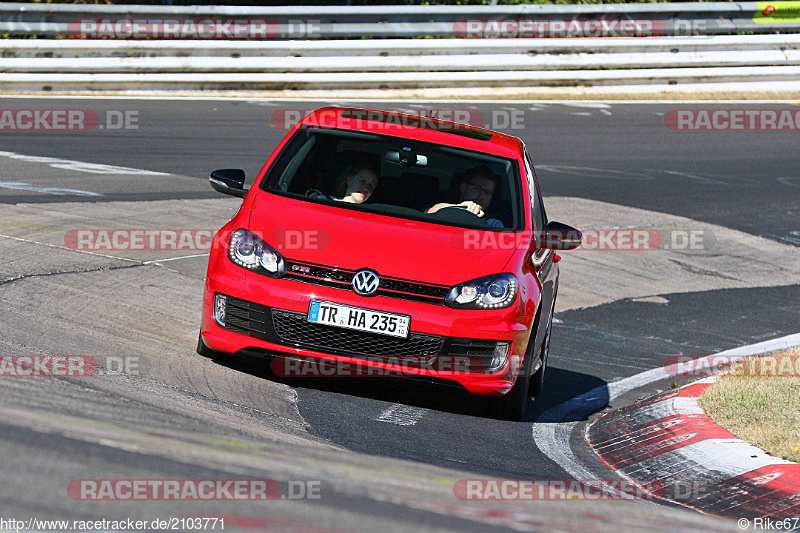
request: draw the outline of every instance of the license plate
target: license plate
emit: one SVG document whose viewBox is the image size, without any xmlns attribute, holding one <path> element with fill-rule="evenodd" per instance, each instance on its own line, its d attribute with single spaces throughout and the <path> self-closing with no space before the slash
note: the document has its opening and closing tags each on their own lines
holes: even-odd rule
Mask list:
<svg viewBox="0 0 800 533">
<path fill-rule="evenodd" d="M 383 312 L 328 302 L 312 300 L 309 308 L 307 320 L 311 322 L 360 331 L 385 335 L 404 338 L 408 337 L 410 325 L 410 316 Z"/>
</svg>

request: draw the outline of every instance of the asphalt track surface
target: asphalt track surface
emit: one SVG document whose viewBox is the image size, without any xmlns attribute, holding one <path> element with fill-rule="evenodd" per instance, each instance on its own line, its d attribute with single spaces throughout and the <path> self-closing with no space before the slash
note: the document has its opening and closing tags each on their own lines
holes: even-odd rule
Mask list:
<svg viewBox="0 0 800 533">
<path fill-rule="evenodd" d="M 0 474 L 5 486 L 0 505 L 3 514 L 81 519 L 114 515 L 146 518 L 211 514 L 239 517 L 241 530 L 393 530 L 578 529 L 597 518 L 608 530 L 643 529 L 643 524 L 615 516 L 614 507 L 580 509 L 575 524 L 563 517 L 577 506 L 529 508 L 538 518 L 478 514 L 424 501 L 425 483 L 419 482 L 419 497 L 394 500 L 342 488 L 349 468 L 368 481 L 352 481 L 353 488 L 380 485 L 382 467 L 391 470 L 386 479 L 419 476 L 474 476 L 527 479 L 569 479 L 569 475 L 535 446 L 530 430 L 543 411 L 606 383 L 661 366 L 670 354 L 704 355 L 797 332 L 800 321 L 800 285 L 794 282 L 687 292 L 653 292 L 664 300 L 620 299 L 592 307 L 556 310 L 550 361 L 543 396 L 531 404 L 524 424 L 482 418 L 468 397 L 416 384 L 384 380 L 284 380 L 271 375 L 260 361 L 213 362 L 194 354 L 191 319 L 180 325 L 176 338 L 149 332 L 145 310 L 126 308 L 168 302 L 199 316 L 198 294 L 183 297 L 180 274 L 202 280 L 205 257 L 177 260 L 151 278 L 139 265 L 97 258 L 97 264 L 73 264 L 70 251 L 42 252 L 23 230 L 36 219 L 26 219 L 12 239 L 0 239 L 0 307 L 8 319 L 0 327 L 0 353 L 108 353 L 109 345 L 141 354 L 149 368 L 148 380 L 113 376 L 99 385 L 91 380 L 25 380 L 3 382 L 0 450 L 15 461 L 4 461 Z M 583 198 L 689 218 L 786 245 L 785 253 L 800 257 L 800 180 L 797 132 L 674 132 L 664 125 L 663 114 L 674 108 L 793 108 L 788 104 L 480 104 L 472 105 L 384 103 L 381 107 L 477 109 L 491 127 L 513 112 L 525 127 L 506 131 L 522 138 L 531 151 L 546 197 Z M 334 102 L 179 101 L 58 99 L 3 99 L 2 109 L 93 109 L 101 118 L 109 111 L 136 111 L 139 129 L 74 132 L 0 132 L 0 213 L 4 204 L 45 204 L 56 212 L 60 203 L 77 214 L 95 208 L 112 217 L 122 203 L 134 212 L 137 203 L 158 200 L 186 201 L 183 206 L 220 198 L 206 183 L 210 169 L 241 167 L 252 177 L 285 132 L 269 125 L 278 110 L 310 109 Z M 322 480 L 326 490 L 322 501 L 279 501 L 267 509 L 254 504 L 218 502 L 205 507 L 183 502 L 73 503 L 52 480 L 115 478 L 230 478 L 243 477 Z M 262 459 L 283 446 L 309 450 L 308 457 L 335 462 L 342 449 L 367 454 L 355 467 L 294 469 Z M 647 505 L 647 528 L 717 529 L 728 525 L 675 508 Z M 89 278 L 82 294 L 98 308 L 85 308 L 65 294 L 66 317 L 53 310 L 36 311 L 64 287 L 45 287 L 75 273 Z M 572 454 L 599 479 L 614 478 L 582 443 L 582 418 L 572 435 Z M 148 454 L 150 433 L 179 434 L 189 453 Z M 104 174 L 63 171 L 55 159 L 127 167 Z M 206 443 L 239 438 L 254 450 L 248 463 Z M 619 397 L 607 408 L 617 408 L 649 394 L 669 388 L 670 382 L 656 382 Z M 65 421 L 119 429 L 119 441 L 88 437 Z M 289 395 L 298 412 L 275 412 L 275 390 Z M 173 227 L 202 227 L 175 210 Z M 36 260 L 33 268 L 16 258 L 29 253 Z M 111 273 L 129 288 L 100 277 Z M 119 312 L 116 324 L 101 314 Z M 169 385 L 169 399 L 158 386 Z M 208 423 L 209 412 L 223 412 Z"/>
</svg>

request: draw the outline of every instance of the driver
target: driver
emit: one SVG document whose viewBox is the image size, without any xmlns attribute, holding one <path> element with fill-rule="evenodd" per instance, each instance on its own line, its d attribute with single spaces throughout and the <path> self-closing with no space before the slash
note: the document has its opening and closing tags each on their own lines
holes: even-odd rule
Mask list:
<svg viewBox="0 0 800 533">
<path fill-rule="evenodd" d="M 498 183 L 498 178 L 485 164 L 468 170 L 463 177 L 459 188 L 460 194 L 460 203 L 438 203 L 427 209 L 425 213 L 435 213 L 441 209 L 451 207 L 461 207 L 479 217 L 484 217 L 484 210 L 490 205 Z M 502 228 L 503 224 L 498 218 L 486 219 L 487 224 L 492 227 Z"/>
<path fill-rule="evenodd" d="M 335 196 L 336 200 L 352 203 L 361 204 L 365 202 L 371 197 L 374 192 L 379 180 L 379 172 L 375 165 L 365 158 L 356 160 L 349 165 L 340 181 Z"/>
</svg>

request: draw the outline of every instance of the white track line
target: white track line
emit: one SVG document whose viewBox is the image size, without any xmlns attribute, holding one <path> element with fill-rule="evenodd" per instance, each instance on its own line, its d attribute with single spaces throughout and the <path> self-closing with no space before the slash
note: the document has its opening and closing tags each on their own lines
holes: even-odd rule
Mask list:
<svg viewBox="0 0 800 533">
<path fill-rule="evenodd" d="M 42 187 L 23 182 L 0 182 L 0 188 L 33 192 L 55 195 L 72 195 L 96 197 L 100 197 L 104 196 L 103 194 L 89 191 L 74 189 L 50 187 Z"/>
<path fill-rule="evenodd" d="M 167 258 L 163 259 L 145 261 L 141 264 L 147 265 L 151 264 L 155 264 L 172 261 L 190 258 L 205 257 L 210 256 L 210 253 L 206 252 L 208 253 L 204 253 L 184 256 Z"/>
<path fill-rule="evenodd" d="M 537 447 L 570 475 L 577 479 L 591 479 L 595 477 L 592 473 L 579 463 L 570 446 L 571 431 L 579 422 L 562 422 L 572 413 L 574 418 L 582 419 L 603 408 L 614 399 L 627 392 L 673 375 L 678 369 L 678 364 L 667 367 L 660 367 L 597 387 L 564 403 L 554 406 L 542 413 L 532 426 L 532 436 Z M 793 347 L 800 345 L 800 333 L 720 352 L 697 360 L 709 360 L 718 356 L 740 356 L 760 354 Z"/>
<path fill-rule="evenodd" d="M 170 175 L 166 173 L 120 166 L 85 162 L 81 161 L 29 155 L 12 152 L 0 151 L 0 157 L 4 157 L 17 160 L 28 162 L 45 164 L 53 168 L 88 173 L 106 175 L 122 175 L 126 176 L 131 175 L 164 176 Z"/>
<path fill-rule="evenodd" d="M 427 413 L 427 409 L 412 407 L 400 404 L 394 404 L 382 412 L 376 421 L 394 424 L 402 426 L 413 426 Z"/>
</svg>

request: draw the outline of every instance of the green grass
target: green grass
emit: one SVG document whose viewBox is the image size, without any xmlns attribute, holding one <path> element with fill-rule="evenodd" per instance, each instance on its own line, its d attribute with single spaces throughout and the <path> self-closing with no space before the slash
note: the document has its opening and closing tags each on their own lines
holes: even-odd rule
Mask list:
<svg viewBox="0 0 800 533">
<path fill-rule="evenodd" d="M 749 369 L 765 368 L 759 358 L 752 358 L 753 366 L 748 359 L 707 389 L 700 399 L 700 405 L 713 420 L 741 439 L 766 451 L 772 455 L 800 463 L 800 372 L 796 371 L 800 364 L 800 348 L 781 353 L 794 356 L 796 364 L 793 371 L 784 371 L 782 375 L 775 376 L 771 371 L 760 372 Z"/>
</svg>

